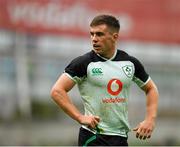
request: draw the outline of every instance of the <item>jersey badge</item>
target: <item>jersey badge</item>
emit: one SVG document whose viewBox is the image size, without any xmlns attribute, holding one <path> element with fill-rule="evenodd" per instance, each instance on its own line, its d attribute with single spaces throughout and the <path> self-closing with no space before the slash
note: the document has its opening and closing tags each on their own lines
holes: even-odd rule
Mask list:
<svg viewBox="0 0 180 147">
<path fill-rule="evenodd" d="M 133 67 L 129 65 L 126 65 L 122 67 L 123 71 L 128 78 L 131 78 L 133 75 Z"/>
</svg>

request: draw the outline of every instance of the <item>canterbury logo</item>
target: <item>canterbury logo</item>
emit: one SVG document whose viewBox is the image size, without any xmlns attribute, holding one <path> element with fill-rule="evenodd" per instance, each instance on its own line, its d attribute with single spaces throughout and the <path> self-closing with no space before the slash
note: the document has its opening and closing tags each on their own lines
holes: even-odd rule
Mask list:
<svg viewBox="0 0 180 147">
<path fill-rule="evenodd" d="M 101 75 L 103 73 L 101 68 L 93 68 L 92 71 L 93 75 Z"/>
</svg>

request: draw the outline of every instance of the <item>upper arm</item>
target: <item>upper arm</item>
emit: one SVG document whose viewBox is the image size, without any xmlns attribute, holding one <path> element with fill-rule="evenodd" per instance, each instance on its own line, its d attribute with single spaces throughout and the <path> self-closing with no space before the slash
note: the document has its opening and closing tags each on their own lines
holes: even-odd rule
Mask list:
<svg viewBox="0 0 180 147">
<path fill-rule="evenodd" d="M 134 65 L 135 71 L 133 78 L 133 80 L 138 86 L 142 88 L 143 86 L 147 84 L 150 80 L 150 77 L 145 70 L 144 66 L 142 65 L 140 61 L 133 57 L 130 58 Z"/>
<path fill-rule="evenodd" d="M 147 94 L 150 90 L 154 90 L 157 91 L 157 88 L 154 82 L 152 82 L 154 81 L 150 79 L 143 87 L 141 87 L 143 91 Z"/>
<path fill-rule="evenodd" d="M 58 90 L 63 90 L 67 92 L 69 91 L 74 87 L 75 83 L 69 76 L 68 77 L 66 73 L 63 73 L 59 78 L 54 85 L 52 89 L 52 91 L 55 90 L 60 91 Z"/>
</svg>

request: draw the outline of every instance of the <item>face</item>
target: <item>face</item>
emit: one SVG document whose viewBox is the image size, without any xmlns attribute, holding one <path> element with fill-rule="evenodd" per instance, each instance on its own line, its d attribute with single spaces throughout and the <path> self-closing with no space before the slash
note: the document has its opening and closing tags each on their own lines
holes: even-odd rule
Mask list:
<svg viewBox="0 0 180 147">
<path fill-rule="evenodd" d="M 90 27 L 91 41 L 92 41 L 93 49 L 96 53 L 106 58 L 111 58 L 113 56 L 115 49 L 115 45 L 118 38 L 118 33 L 112 32 L 113 31 L 109 29 L 107 25 L 103 24 L 101 25 Z"/>
</svg>

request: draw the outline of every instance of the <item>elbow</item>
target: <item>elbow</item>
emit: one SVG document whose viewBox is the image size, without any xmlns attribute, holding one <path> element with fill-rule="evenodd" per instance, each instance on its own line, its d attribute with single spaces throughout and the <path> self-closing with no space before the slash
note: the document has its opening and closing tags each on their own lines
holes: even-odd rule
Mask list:
<svg viewBox="0 0 180 147">
<path fill-rule="evenodd" d="M 50 95 L 53 100 L 56 94 L 56 91 L 53 87 L 50 92 Z"/>
<path fill-rule="evenodd" d="M 60 94 L 60 90 L 57 90 L 57 89 L 53 87 L 51 90 L 50 95 L 52 99 L 56 101 L 59 94 Z"/>
</svg>

